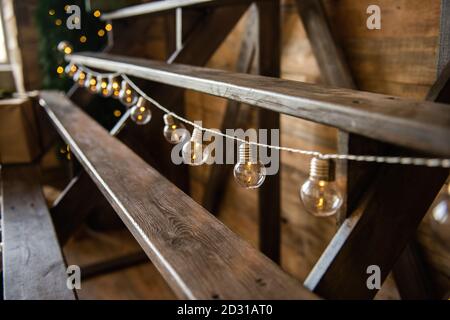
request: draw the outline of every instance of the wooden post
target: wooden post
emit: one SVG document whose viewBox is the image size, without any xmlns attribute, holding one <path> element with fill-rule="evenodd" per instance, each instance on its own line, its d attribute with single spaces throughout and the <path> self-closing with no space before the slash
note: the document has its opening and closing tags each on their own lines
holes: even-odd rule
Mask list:
<svg viewBox="0 0 450 320">
<path fill-rule="evenodd" d="M 279 171 L 276 175 L 267 176 L 265 181 L 259 190 L 259 244 L 261 251 L 275 262 L 280 262 L 280 251 L 281 229 L 280 214 L 281 208 L 280 185 L 280 179 L 281 175 Z M 277 1 L 257 2 L 258 14 L 258 33 L 259 45 L 258 52 L 259 74 L 272 77 L 280 77 L 280 49 L 280 4 L 278 0 Z M 280 130 L 280 115 L 272 111 L 264 110 L 260 110 L 258 115 L 259 127 L 268 130 L 270 136 L 270 129 Z M 280 163 L 280 171 L 281 169 L 281 161 L 279 152 L 272 150 L 272 158 L 276 152 Z M 270 138 L 268 138 L 266 143 L 271 144 Z"/>
</svg>

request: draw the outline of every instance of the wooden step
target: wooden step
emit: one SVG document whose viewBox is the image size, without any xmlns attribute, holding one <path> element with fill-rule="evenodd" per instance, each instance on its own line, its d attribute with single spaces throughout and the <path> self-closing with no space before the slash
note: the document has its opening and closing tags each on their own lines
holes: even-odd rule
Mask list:
<svg viewBox="0 0 450 320">
<path fill-rule="evenodd" d="M 163 0 L 140 4 L 123 8 L 101 15 L 101 20 L 107 21 L 126 18 L 143 15 L 163 13 L 180 8 L 191 8 L 211 6 L 221 6 L 243 4 L 253 2 L 250 0 Z"/>
<path fill-rule="evenodd" d="M 71 102 L 61 93 L 45 91 L 40 94 L 40 102 L 64 140 L 69 144 L 74 155 L 82 165 L 140 244 L 151 260 L 174 291 L 180 298 L 193 299 L 313 299 L 318 298 L 305 288 L 296 280 L 285 273 L 274 263 L 236 235 L 212 215 L 146 163 L 122 143 L 113 137 L 103 128 Z"/>
<path fill-rule="evenodd" d="M 34 165 L 19 165 L 15 166 L 2 166 L 1 171 L 1 180 L 2 200 L 1 204 L 2 226 L 3 256 L 4 300 L 74 300 L 75 296 L 73 290 L 68 289 L 66 282 L 67 280 L 66 267 L 43 195 L 39 181 L 38 168 Z"/>
<path fill-rule="evenodd" d="M 348 89 L 337 88 L 255 75 L 244 74 L 198 67 L 133 58 L 101 53 L 84 53 L 66 57 L 71 62 L 108 71 L 119 72 L 144 79 L 193 90 L 241 102 L 338 128 L 346 132 L 354 133 L 378 140 L 446 157 L 450 156 L 450 116 L 447 105 L 433 102 L 414 100 Z"/>
</svg>

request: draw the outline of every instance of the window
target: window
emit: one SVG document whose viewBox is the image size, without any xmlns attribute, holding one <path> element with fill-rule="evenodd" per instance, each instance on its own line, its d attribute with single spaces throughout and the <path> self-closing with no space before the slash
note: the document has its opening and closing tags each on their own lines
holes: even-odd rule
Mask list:
<svg viewBox="0 0 450 320">
<path fill-rule="evenodd" d="M 1 10 L 0 13 L 0 64 L 2 64 L 7 63 L 8 59 L 7 55 L 5 38 L 4 33 L 3 22 L 3 18 Z"/>
</svg>

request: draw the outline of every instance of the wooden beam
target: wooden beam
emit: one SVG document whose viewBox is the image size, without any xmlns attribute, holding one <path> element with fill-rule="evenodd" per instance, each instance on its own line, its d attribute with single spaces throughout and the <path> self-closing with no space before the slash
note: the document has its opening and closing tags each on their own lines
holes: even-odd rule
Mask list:
<svg viewBox="0 0 450 320">
<path fill-rule="evenodd" d="M 210 6 L 223 6 L 241 4 L 246 3 L 248 4 L 252 2 L 251 0 L 166 0 L 164 1 L 156 1 L 148 3 L 145 3 L 127 7 L 108 13 L 103 14 L 100 18 L 104 21 L 134 17 L 142 15 L 154 14 L 158 14 L 177 9 L 178 8 L 192 8 Z"/>
<path fill-rule="evenodd" d="M 340 47 L 337 45 L 330 28 L 323 5 L 322 0 L 296 0 L 298 12 L 308 37 L 313 52 L 320 70 L 321 76 L 326 84 L 331 86 L 345 88 L 356 88 L 354 81 L 344 55 Z"/>
<path fill-rule="evenodd" d="M 413 239 L 404 250 L 394 266 L 393 271 L 394 279 L 401 297 L 404 300 L 429 300 L 438 298 L 435 293 L 432 282 L 430 278 L 429 271 L 426 267 L 423 255 L 421 255 L 421 251 L 415 239 Z"/>
<path fill-rule="evenodd" d="M 293 278 L 289 276 L 266 257 L 238 237 L 197 203 L 162 176 L 124 145 L 68 100 L 61 93 L 49 92 L 41 92 L 41 103 L 58 131 L 70 146 L 72 151 L 108 200 L 159 271 L 174 291 L 180 298 L 199 299 L 313 299 L 317 297 L 304 288 Z"/>
<path fill-rule="evenodd" d="M 271 150 L 271 158 L 279 160 L 279 170 L 277 174 L 266 176 L 265 182 L 259 189 L 259 244 L 260 250 L 274 261 L 280 263 L 281 221 L 281 188 L 280 184 L 281 170 L 281 165 L 280 152 L 275 150 Z M 258 65 L 259 63 L 258 73 L 264 76 L 280 78 L 280 66 L 281 44 L 280 4 L 278 0 L 269 2 L 256 2 L 258 13 Z M 258 113 L 258 122 L 259 128 L 268 129 L 269 133 L 272 129 L 279 130 L 280 126 L 280 114 L 272 110 L 261 109 Z M 271 139 L 270 133 L 267 141 L 268 145 L 274 143 Z"/>
<path fill-rule="evenodd" d="M 68 288 L 66 283 L 67 279 L 66 268 L 64 260 L 42 192 L 39 182 L 39 175 L 38 168 L 34 165 L 20 165 L 15 166 L 1 166 L 1 211 L 2 215 L 1 224 L 3 247 L 3 261 L 4 299 L 9 300 L 75 300 L 75 292 Z"/>
<path fill-rule="evenodd" d="M 141 78 L 210 94 L 257 106 L 274 111 L 332 126 L 348 132 L 356 133 L 371 138 L 443 156 L 450 156 L 450 146 L 447 142 L 450 138 L 450 116 L 445 105 L 346 89 L 339 89 L 281 79 L 244 74 L 183 65 L 169 64 L 161 62 L 104 54 L 86 53 L 67 57 L 70 61 L 105 70 L 121 72 Z"/>
<path fill-rule="evenodd" d="M 226 182 L 233 165 L 223 164 L 221 165 L 212 165 L 202 201 L 202 204 L 205 209 L 214 214 L 218 213 L 220 204 L 225 192 Z M 252 8 L 249 15 L 240 49 L 236 70 L 243 73 L 250 73 L 254 61 L 256 48 L 256 29 L 257 15 L 256 11 Z M 240 112 L 241 106 L 239 102 L 228 100 L 226 110 L 222 121 L 221 130 L 223 133 L 227 129 L 238 128 L 244 126 L 242 115 Z"/>
</svg>

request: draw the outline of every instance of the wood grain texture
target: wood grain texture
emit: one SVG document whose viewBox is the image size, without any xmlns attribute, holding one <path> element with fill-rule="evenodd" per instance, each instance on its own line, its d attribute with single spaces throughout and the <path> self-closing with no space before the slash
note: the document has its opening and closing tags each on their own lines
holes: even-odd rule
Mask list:
<svg viewBox="0 0 450 320">
<path fill-rule="evenodd" d="M 236 4 L 249 3 L 253 1 L 249 0 L 166 0 L 164 1 L 154 1 L 149 3 L 145 3 L 127 7 L 119 9 L 115 11 L 103 14 L 101 18 L 104 21 L 127 18 L 143 15 L 150 14 L 154 14 L 166 12 L 178 8 L 184 8 L 188 7 L 190 8 L 202 6 L 223 6 Z"/>
<path fill-rule="evenodd" d="M 67 288 L 66 282 L 67 277 L 65 264 L 45 201 L 39 183 L 38 169 L 33 165 L 22 166 L 2 166 L 1 171 L 1 180 L 2 200 L 1 204 L 2 220 L 3 264 L 3 277 L 4 299 L 9 300 L 74 300 L 75 296 L 73 291 Z"/>
<path fill-rule="evenodd" d="M 138 241 L 144 250 L 172 288 L 180 298 L 199 299 L 236 299 L 240 298 L 255 299 L 285 298 L 290 299 L 312 299 L 316 297 L 302 287 L 299 283 L 279 269 L 276 265 L 234 234 L 221 223 L 147 164 L 124 145 L 110 136 L 106 131 L 59 93 L 51 92 L 41 92 L 41 100 L 47 113 L 62 136 L 71 146 L 73 152 Z"/>
<path fill-rule="evenodd" d="M 331 86 L 346 88 L 355 88 L 355 85 L 341 48 L 336 43 L 328 23 L 322 0 L 296 0 L 298 11 L 300 16 L 318 64 L 320 68 L 321 75 L 327 84 Z"/>
<path fill-rule="evenodd" d="M 333 126 L 348 132 L 356 133 L 371 138 L 440 155 L 450 155 L 450 146 L 447 142 L 450 137 L 450 114 L 444 111 L 448 108 L 444 105 L 346 89 L 341 89 L 253 75 L 242 74 L 183 65 L 169 65 L 160 62 L 116 56 L 105 54 L 86 53 L 67 57 L 70 61 L 110 71 L 122 72 L 145 79 L 181 87 L 235 100 L 278 112 Z"/>
<path fill-rule="evenodd" d="M 276 175 L 267 175 L 263 185 L 258 189 L 259 193 L 258 201 L 259 205 L 259 244 L 260 250 L 274 261 L 280 263 L 281 219 L 281 196 L 280 191 L 281 167 Z M 280 3 L 279 0 L 270 2 L 257 2 L 258 16 L 258 74 L 276 78 L 280 77 L 280 64 L 281 46 Z M 258 128 L 270 130 L 280 130 L 280 114 L 272 110 L 262 109 L 258 111 Z M 280 152 L 275 150 L 270 150 L 271 158 L 280 160 Z M 267 144 L 275 144 L 269 136 L 267 140 Z"/>
<path fill-rule="evenodd" d="M 445 67 L 450 61 L 450 4 L 450 0 L 441 0 L 441 8 L 440 31 L 440 37 L 439 54 L 437 66 L 437 71 L 438 77 L 442 73 Z"/>
</svg>

